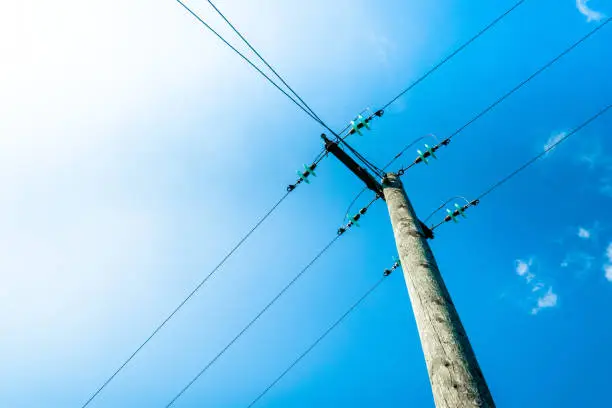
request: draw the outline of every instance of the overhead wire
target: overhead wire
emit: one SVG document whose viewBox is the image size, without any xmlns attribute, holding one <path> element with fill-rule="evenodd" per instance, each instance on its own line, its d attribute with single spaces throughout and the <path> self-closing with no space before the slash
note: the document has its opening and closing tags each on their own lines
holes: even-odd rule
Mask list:
<svg viewBox="0 0 612 408">
<path fill-rule="evenodd" d="M 225 353 L 237 340 L 245 334 L 248 330 L 288 289 L 293 286 L 302 275 L 339 239 L 341 235 L 336 235 L 332 240 L 328 242 L 307 265 L 290 281 L 258 312 L 240 332 L 236 335 L 190 380 L 170 401 L 165 407 L 168 408 L 172 406 L 198 379 Z"/>
<path fill-rule="evenodd" d="M 346 146 L 366 167 L 376 175 L 380 177 L 381 177 L 385 174 L 382 173 L 382 170 L 372 163 L 361 154 L 344 140 L 340 139 L 340 142 Z"/>
<path fill-rule="evenodd" d="M 339 139 L 338 134 L 328 127 L 318 116 L 280 76 L 235 28 L 209 0 L 209 2 L 249 47 L 283 83 L 305 106 L 303 106 L 283 89 L 248 58 L 232 45 L 181 0 L 176 0 L 180 5 L 209 30 L 220 40 L 238 55 L 277 89 L 310 117 L 328 130 Z M 255 225 L 221 261 L 196 287 L 179 305 L 124 362 L 96 391 L 85 403 L 81 408 L 85 408 L 124 368 L 139 352 L 168 322 L 184 305 L 246 240 L 272 213 L 286 198 L 289 192 L 287 192 Z M 526 0 L 521 0 L 473 37 L 450 54 L 385 105 L 383 109 L 405 94 L 449 61 L 471 43 L 495 25 Z M 328 152 L 322 151 L 317 157 L 317 162 L 326 156 Z M 350 126 L 346 126 L 339 134 L 343 134 Z"/>
<path fill-rule="evenodd" d="M 384 105 L 381 109 L 384 110 L 432 74 L 458 54 L 480 37 L 496 25 L 515 10 L 527 0 L 520 0 L 495 19 L 467 41 L 461 45 L 450 54 L 434 66 L 423 75 L 413 82 L 406 88 Z"/>
<path fill-rule="evenodd" d="M 286 198 L 291 191 L 289 190 L 281 197 L 263 217 L 259 219 L 252 229 L 244 235 L 241 239 L 209 273 L 154 330 L 144 342 L 139 345 L 136 349 L 88 399 L 81 408 L 87 407 L 99 394 L 133 359 L 174 316 L 201 288 L 217 271 L 227 260 L 276 209 Z M 302 106 L 266 74 L 242 53 L 233 46 L 189 7 L 180 0 L 176 0 L 177 2 L 227 46 L 243 59 L 269 82 L 286 96 L 302 110 L 316 121 L 335 134 L 320 118 L 310 107 L 246 39 L 210 0 L 209 3 L 234 31 L 274 74 L 295 96 L 304 106 Z M 322 152 L 316 157 L 314 162 L 317 164 L 324 158 L 327 152 Z"/>
<path fill-rule="evenodd" d="M 448 142 L 484 116 L 501 103 L 548 69 L 565 56 L 612 21 L 612 17 L 608 18 L 560 53 L 522 81 L 517 85 L 497 99 L 448 136 L 442 143 L 448 144 Z M 418 163 L 414 160 L 412 163 L 400 169 L 400 172 L 406 171 Z"/>
<path fill-rule="evenodd" d="M 166 407 L 170 407 L 196 380 L 259 319 L 306 270 L 340 237 L 336 236 L 287 286 L 260 311 L 250 323 L 223 349 L 176 395 Z M 503 96 L 474 118 L 451 135 L 448 139 L 454 137 L 493 108 L 564 56 L 608 23 L 610 19 L 605 21 L 597 27 L 531 76 Z M 334 329 L 370 294 L 381 284 L 384 278 L 380 280 L 329 328 L 278 377 L 248 406 L 251 407 L 258 401 Z M 476 200 L 479 200 L 503 184 L 543 156 L 562 142 L 608 111 L 612 106 L 610 104 L 554 144 L 550 146 L 541 153 L 524 164 L 516 170 L 483 192 Z M 383 110 L 404 94 L 455 55 L 462 49 L 485 32 L 526 0 L 521 0 L 505 13 L 471 39 L 450 56 L 419 80 L 406 89 L 383 107 Z M 402 155 L 403 151 L 394 158 L 390 164 Z M 355 153 L 354 149 L 348 148 Z M 374 166 L 377 171 L 381 170 Z"/>
<path fill-rule="evenodd" d="M 354 224 L 350 223 L 343 229 L 343 233 L 339 233 L 320 250 L 311 261 L 268 302 L 249 323 L 222 348 L 177 394 L 170 401 L 164 408 L 169 408 L 208 370 L 223 354 L 257 322 L 262 315 L 266 313 L 271 306 L 290 288 L 297 282 L 299 278 L 303 276 L 322 255 L 329 250 L 332 245 L 342 236 L 345 231 Z M 363 214 L 378 198 L 374 198 L 367 206 L 362 209 Z"/>
<path fill-rule="evenodd" d="M 263 397 L 287 374 L 304 358 L 324 339 L 349 316 L 360 304 L 380 286 L 386 277 L 387 276 L 383 276 L 371 287 L 334 322 L 307 348 L 271 383 L 254 399 L 250 403 L 246 408 L 251 408 Z"/>
<path fill-rule="evenodd" d="M 431 219 L 433 215 L 434 215 L 441 210 L 449 203 L 458 199 L 462 199 L 467 203 L 465 204 L 470 204 L 470 202 L 466 197 L 462 196 L 455 196 L 450 198 L 444 202 L 438 207 L 434 210 L 425 218 L 421 221 L 425 224 Z"/>
<path fill-rule="evenodd" d="M 610 17 L 590 31 L 585 35 L 547 63 L 541 67 L 532 74 L 509 91 L 503 95 L 461 127 L 451 134 L 447 139 L 449 140 L 454 137 L 490 111 L 506 99 L 531 81 L 543 72 L 545 71 L 589 38 L 607 25 L 612 19 L 612 17 Z"/>
<path fill-rule="evenodd" d="M 544 156 L 570 137 L 574 135 L 604 114 L 612 107 L 612 104 L 605 107 L 592 116 L 568 133 L 559 138 L 558 140 L 546 147 L 543 151 L 526 162 L 508 175 L 492 185 L 477 197 L 476 200 L 480 200 L 502 185 L 522 171 Z"/>
<path fill-rule="evenodd" d="M 324 123 L 320 118 L 314 111 L 293 89 L 284 79 L 266 60 L 237 29 L 216 6 L 211 0 L 207 0 L 212 7 L 220 16 L 242 40 L 248 47 L 270 70 L 287 88 L 312 114 L 320 123 Z"/>
<path fill-rule="evenodd" d="M 232 45 L 222 36 L 181 0 L 176 0 L 179 4 L 218 38 L 227 46 L 232 50 L 268 81 L 271 84 L 293 102 L 299 108 L 316 122 L 335 134 L 325 123 L 320 120 L 317 115 L 312 113 L 304 106 L 303 106 L 283 89 L 265 73 L 258 67 L 247 57 Z"/>
<path fill-rule="evenodd" d="M 541 152 L 530 159 L 509 174 L 493 184 L 476 197 L 477 198 L 469 202 L 469 204 L 478 202 L 511 179 L 543 157 L 552 150 L 556 148 L 560 144 L 579 132 L 594 121 L 606 113 L 612 108 L 612 104 L 609 104 L 583 122 L 572 130 L 561 137 L 553 143 L 549 145 Z M 437 228 L 446 222 L 445 219 L 432 227 L 432 230 Z"/>
<path fill-rule="evenodd" d="M 410 143 L 405 147 L 397 154 L 382 168 L 383 173 L 389 167 L 404 154 L 405 151 L 412 147 L 417 143 L 431 135 L 426 135 L 428 136 L 423 136 L 416 139 Z M 364 192 L 368 191 L 369 189 L 368 187 L 364 187 L 354 198 L 350 203 L 346 210 L 344 218 L 348 216 L 353 205 L 354 205 Z"/>
<path fill-rule="evenodd" d="M 223 265 L 261 225 L 276 209 L 288 196 L 290 192 L 286 192 L 255 224 L 238 242 L 221 260 L 195 287 L 179 304 L 153 331 L 131 354 L 105 381 L 89 398 L 80 408 L 86 408 L 100 393 L 135 357 L 176 314 L 202 287 Z"/>
</svg>

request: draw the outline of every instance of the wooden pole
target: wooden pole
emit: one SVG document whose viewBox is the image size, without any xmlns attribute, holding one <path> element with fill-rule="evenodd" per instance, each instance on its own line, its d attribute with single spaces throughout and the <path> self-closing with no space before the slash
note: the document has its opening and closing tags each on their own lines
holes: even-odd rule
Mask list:
<svg viewBox="0 0 612 408">
<path fill-rule="evenodd" d="M 435 402 L 436 408 L 479 407 L 495 408 L 493 400 L 465 331 L 441 275 L 420 223 L 398 176 L 392 173 L 387 175 L 383 183 L 383 191 L 388 207 L 398 252 L 417 325 Z"/>
</svg>

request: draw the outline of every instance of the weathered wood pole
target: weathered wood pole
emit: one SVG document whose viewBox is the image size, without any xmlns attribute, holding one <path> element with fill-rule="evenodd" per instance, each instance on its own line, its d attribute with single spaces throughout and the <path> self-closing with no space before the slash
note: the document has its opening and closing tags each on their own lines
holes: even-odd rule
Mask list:
<svg viewBox="0 0 612 408">
<path fill-rule="evenodd" d="M 407 196 L 401 181 L 397 175 L 390 173 L 383 182 L 384 197 L 387 203 L 397 247 L 424 354 L 436 407 L 440 408 L 477 407 L 495 407 L 493 400 L 465 331 L 441 275 L 420 223 Z"/>
</svg>

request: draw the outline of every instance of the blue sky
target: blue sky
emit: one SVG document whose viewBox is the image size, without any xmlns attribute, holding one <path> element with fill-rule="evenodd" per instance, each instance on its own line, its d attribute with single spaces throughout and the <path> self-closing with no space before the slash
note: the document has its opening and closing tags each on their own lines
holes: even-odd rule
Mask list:
<svg viewBox="0 0 612 408">
<path fill-rule="evenodd" d="M 29 1 L 4 6 L 0 27 L 1 73 L 0 172 L 3 193 L 0 202 L 0 274 L 0 407 L 79 407 L 281 195 L 297 170 L 319 152 L 321 129 L 201 27 L 174 1 L 63 0 L 56 2 Z M 576 407 L 607 404 L 612 328 L 607 315 L 612 306 L 612 139 L 612 117 L 608 113 L 471 209 L 465 222 L 445 225 L 431 244 L 498 406 Z M 341 128 L 365 107 L 377 108 L 507 8 L 513 1 L 467 3 L 448 0 L 427 2 L 373 1 L 300 2 L 223 0 L 216 3 L 331 127 Z M 301 185 L 210 281 L 90 406 L 94 407 L 163 407 L 336 233 L 347 205 L 362 185 L 338 163 L 328 158 L 321 165 L 311 185 Z M 528 0 L 508 18 L 387 110 L 364 137 L 352 139 L 354 146 L 380 165 L 415 138 L 431 132 L 444 137 L 598 24 L 612 9 L 604 0 Z M 452 195 L 473 197 L 607 104 L 612 93 L 612 27 L 606 27 L 557 64 L 454 139 L 431 166 L 416 166 L 403 178 L 416 210 L 423 217 Z M 175 407 L 244 407 L 380 277 L 396 252 L 384 203 L 372 207 L 358 228 L 344 235 L 283 298 L 176 403 Z M 425 366 L 402 274 L 395 273 L 258 403 L 266 407 L 434 406 Z M 205 19 L 230 35 L 203 0 L 190 3 Z"/>
</svg>

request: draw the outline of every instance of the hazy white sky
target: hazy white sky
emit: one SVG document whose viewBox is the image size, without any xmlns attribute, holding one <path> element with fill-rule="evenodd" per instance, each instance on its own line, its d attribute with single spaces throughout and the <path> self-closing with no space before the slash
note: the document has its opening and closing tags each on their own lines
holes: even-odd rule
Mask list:
<svg viewBox="0 0 612 408">
<path fill-rule="evenodd" d="M 215 39 L 174 1 L 24 0 L 0 5 L 0 291 L 0 405 L 15 408 L 36 406 L 37 400 L 70 407 L 79 403 L 132 351 L 293 181 L 296 169 L 319 152 L 321 130 Z M 559 168 L 570 172 L 577 197 L 592 187 L 571 159 L 572 150 L 550 155 L 544 169 L 485 203 L 464 223 L 443 232 L 434 242 L 449 283 L 497 395 L 517 407 L 534 398 L 564 398 L 563 370 L 545 370 L 568 345 L 561 337 L 551 347 L 550 332 L 562 333 L 573 316 L 582 329 L 569 332 L 588 358 L 597 338 L 581 315 L 597 316 L 594 302 L 606 296 L 589 296 L 610 287 L 601 268 L 604 251 L 595 240 L 576 237 L 577 226 L 602 225 L 601 244 L 609 244 L 604 213 L 610 199 L 596 191 L 584 204 L 561 199 L 551 209 L 550 198 L 567 196 L 553 181 Z M 364 108 L 384 102 L 514 2 L 481 2 L 478 7 L 456 0 L 425 2 L 351 0 L 299 2 L 275 0 L 224 1 L 217 4 L 331 126 L 339 129 Z M 296 191 L 204 290 L 106 392 L 99 406 L 159 406 L 179 388 L 278 291 L 335 231 L 358 183 L 337 163 L 326 160 L 313 184 Z M 571 0 L 553 9 L 549 0 L 532 0 L 393 107 L 356 145 L 376 160 L 384 161 L 417 135 L 449 132 L 597 24 L 586 20 Z M 485 118 L 433 165 L 408 175 L 419 211 L 425 212 L 450 195 L 474 193 L 542 147 L 548 137 L 571 128 L 599 108 L 609 93 L 609 33 L 604 30 Z M 330 321 L 346 309 L 387 266 L 395 252 L 384 207 L 372 210 L 358 232 L 347 236 L 280 305 L 185 398 L 185 404 L 217 400 L 240 405 L 278 373 Z M 421 354 L 401 276 L 397 275 L 328 345 L 270 397 L 271 406 L 316 405 L 316 391 L 337 395 L 335 406 L 357 399 L 366 406 L 391 404 L 381 398 L 431 402 Z M 547 239 L 558 233 L 556 219 L 563 217 L 581 249 L 596 257 L 591 287 L 580 293 L 575 281 L 555 268 L 571 248 L 548 254 Z M 588 175 L 610 174 L 606 141 L 603 136 L 601 157 Z M 205 2 L 190 2 L 214 27 L 224 27 Z M 537 277 L 530 285 L 513 268 L 520 258 Z M 554 284 L 541 313 L 528 314 Z M 517 394 L 513 385 L 527 378 L 535 385 Z M 491 135 L 504 142 L 503 155 L 492 148 Z M 502 343 L 514 352 L 500 357 L 493 344 Z M 536 377 L 550 378 L 557 375 L 544 392 Z M 474 262 L 472 248 L 482 248 L 482 263 Z M 591 0 L 588 7 L 606 12 L 601 1 Z M 479 160 L 465 159 L 482 150 Z M 581 204 L 580 210 L 562 207 Z"/>
</svg>

